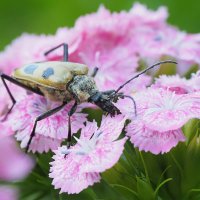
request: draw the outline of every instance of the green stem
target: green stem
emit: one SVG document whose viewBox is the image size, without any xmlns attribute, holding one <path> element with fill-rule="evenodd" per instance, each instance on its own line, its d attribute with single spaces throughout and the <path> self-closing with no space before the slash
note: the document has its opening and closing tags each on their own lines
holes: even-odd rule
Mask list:
<svg viewBox="0 0 200 200">
<path fill-rule="evenodd" d="M 144 159 L 142 155 L 142 152 L 139 151 L 139 152 L 142 162 L 145 172 L 146 177 L 149 184 L 151 185 L 150 180 L 148 173 L 147 167 L 144 161 Z"/>
<path fill-rule="evenodd" d="M 182 179 L 183 177 L 183 170 L 181 166 L 172 153 L 171 151 L 170 154 L 170 155 L 176 165 L 179 170 L 181 177 Z"/>
<path fill-rule="evenodd" d="M 119 184 L 111 184 L 112 187 L 119 187 L 124 189 L 128 191 L 134 195 L 134 196 L 138 197 L 138 194 L 134 191 L 129 188 Z"/>
<path fill-rule="evenodd" d="M 160 188 L 166 183 L 174 179 L 170 178 L 169 178 L 165 180 L 160 184 L 159 185 L 156 189 L 154 193 L 155 197 L 156 196 Z"/>
</svg>

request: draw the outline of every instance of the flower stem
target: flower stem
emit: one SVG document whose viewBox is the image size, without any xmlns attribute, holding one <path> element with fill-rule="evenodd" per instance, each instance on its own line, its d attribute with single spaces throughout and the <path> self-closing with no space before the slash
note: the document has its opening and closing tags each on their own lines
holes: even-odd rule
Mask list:
<svg viewBox="0 0 200 200">
<path fill-rule="evenodd" d="M 144 160 L 142 153 L 142 152 L 139 151 L 139 152 L 141 159 L 145 172 L 146 178 L 149 184 L 151 185 L 148 173 L 147 167 Z"/>
</svg>

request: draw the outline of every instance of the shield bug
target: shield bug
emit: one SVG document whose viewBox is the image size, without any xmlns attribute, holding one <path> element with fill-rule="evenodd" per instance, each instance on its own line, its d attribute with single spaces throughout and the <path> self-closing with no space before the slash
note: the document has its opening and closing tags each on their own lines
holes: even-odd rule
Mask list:
<svg viewBox="0 0 200 200">
<path fill-rule="evenodd" d="M 129 98 L 133 101 L 136 114 L 136 105 L 134 100 L 131 96 L 125 95 L 121 92 L 119 92 L 124 86 L 150 69 L 158 65 L 166 63 L 172 63 L 176 64 L 176 62 L 169 60 L 160 62 L 153 65 L 147 68 L 136 75 L 127 81 L 116 90 L 102 91 L 104 92 L 99 91 L 95 83 L 94 78 L 99 68 L 95 68 L 92 75 L 88 75 L 88 68 L 86 65 L 78 63 L 68 62 L 68 45 L 64 43 L 55 47 L 44 53 L 45 57 L 46 56 L 53 51 L 63 46 L 64 50 L 63 61 L 54 61 L 38 62 L 26 65 L 19 68 L 15 70 L 11 76 L 1 73 L 0 74 L 3 83 L 13 103 L 6 116 L 10 113 L 16 102 L 16 101 L 9 88 L 6 82 L 6 80 L 11 82 L 32 92 L 45 97 L 53 101 L 57 101 L 61 102 L 61 105 L 46 112 L 42 114 L 35 119 L 34 125 L 31 133 L 30 138 L 27 144 L 26 151 L 27 152 L 31 143 L 32 139 L 35 135 L 36 126 L 38 121 L 42 120 L 52 115 L 62 109 L 69 101 L 74 100 L 75 102 L 68 113 L 68 145 L 71 141 L 71 123 L 70 118 L 76 110 L 78 104 L 85 102 L 89 102 L 94 104 L 101 108 L 104 111 L 112 116 L 118 115 L 122 112 L 113 104 L 121 98 Z"/>
</svg>

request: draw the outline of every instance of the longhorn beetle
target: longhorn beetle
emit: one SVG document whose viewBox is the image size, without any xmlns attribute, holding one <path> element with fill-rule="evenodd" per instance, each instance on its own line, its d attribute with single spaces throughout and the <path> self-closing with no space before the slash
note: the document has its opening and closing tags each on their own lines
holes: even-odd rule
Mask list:
<svg viewBox="0 0 200 200">
<path fill-rule="evenodd" d="M 35 120 L 34 124 L 29 140 L 27 144 L 26 151 L 27 152 L 31 143 L 32 139 L 35 135 L 36 125 L 37 127 L 37 122 L 46 118 L 61 110 L 69 101 L 74 100 L 76 101 L 68 113 L 68 148 L 71 141 L 71 123 L 70 118 L 76 110 L 78 104 L 85 102 L 89 102 L 95 104 L 99 107 L 104 111 L 113 116 L 117 115 L 121 113 L 120 111 L 113 103 L 117 102 L 121 98 L 129 98 L 133 101 L 134 105 L 135 113 L 136 115 L 136 104 L 134 100 L 131 96 L 125 95 L 121 92 L 119 92 L 124 86 L 147 71 L 158 65 L 166 63 L 171 63 L 178 64 L 174 61 L 168 60 L 157 63 L 149 67 L 137 74 L 120 86 L 117 90 L 99 91 L 95 83 L 94 78 L 99 68 L 95 68 L 93 73 L 90 77 L 88 74 L 88 67 L 83 64 L 68 62 L 68 45 L 64 43 L 55 47 L 44 53 L 45 57 L 46 56 L 53 51 L 61 47 L 64 47 L 63 61 L 54 61 L 38 62 L 26 65 L 19 68 L 15 70 L 11 77 L 0 72 L 1 79 L 12 101 L 12 105 L 11 107 L 5 116 L 4 120 L 11 111 L 15 105 L 16 101 L 9 88 L 5 80 L 9 81 L 15 84 L 32 92 L 45 97 L 53 101 L 59 101 L 63 103 L 61 105 L 46 112 L 38 116 Z"/>
</svg>

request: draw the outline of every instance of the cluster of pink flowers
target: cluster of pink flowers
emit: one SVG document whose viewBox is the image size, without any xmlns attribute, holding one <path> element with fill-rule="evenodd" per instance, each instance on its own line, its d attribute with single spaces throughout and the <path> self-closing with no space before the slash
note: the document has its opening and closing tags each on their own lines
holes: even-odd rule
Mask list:
<svg viewBox="0 0 200 200">
<path fill-rule="evenodd" d="M 29 151 L 42 153 L 53 149 L 55 154 L 51 165 L 50 176 L 53 180 L 54 188 L 60 188 L 61 192 L 78 193 L 89 186 L 100 181 L 100 173 L 112 167 L 119 160 L 128 136 L 135 147 L 156 154 L 168 152 L 180 142 L 186 139 L 181 129 L 191 118 L 200 118 L 200 72 L 198 71 L 188 80 L 177 75 L 171 76 L 161 75 L 151 85 L 151 76 L 143 75 L 122 89 L 125 94 L 130 95 L 136 100 L 137 116 L 135 116 L 133 106 L 129 101 L 121 100 L 116 104 L 123 114 L 112 118 L 108 116 L 102 118 L 101 125 L 98 129 L 96 122 L 89 122 L 82 110 L 86 105 L 80 105 L 77 111 L 72 117 L 72 133 L 74 134 L 81 129 L 80 139 L 74 136 L 77 143 L 68 149 L 64 146 L 60 146 L 62 141 L 67 138 L 68 127 L 67 114 L 72 105 L 71 103 L 58 113 L 39 122 L 36 130 L 36 134 L 30 146 Z M 172 58 L 178 61 L 177 72 L 185 73 L 192 64 L 200 64 L 200 34 L 187 34 L 170 25 L 166 21 L 168 14 L 166 8 L 162 7 L 155 11 L 151 11 L 141 4 L 135 4 L 129 12 L 112 13 L 102 6 L 97 12 L 79 18 L 72 29 L 64 28 L 58 30 L 55 35 L 36 35 L 24 34 L 17 39 L 0 54 L 0 70 L 10 75 L 14 69 L 25 64 L 38 61 L 55 60 L 61 60 L 63 53 L 62 48 L 45 57 L 43 53 L 53 47 L 64 42 L 69 44 L 69 60 L 73 62 L 86 63 L 89 67 L 91 72 L 95 66 L 100 68 L 95 80 L 100 91 L 114 89 L 136 74 L 141 61 L 150 65 L 164 57 Z M 36 95 L 28 95 L 16 86 L 9 84 L 18 102 L 6 121 L 1 124 L 0 138 L 14 134 L 18 141 L 21 141 L 21 148 L 26 147 L 33 125 L 34 121 L 37 116 L 54 107 L 58 104 Z M 0 83 L 0 117 L 4 115 L 11 104 L 2 83 Z M 130 119 L 131 121 L 126 128 L 127 135 L 118 140 L 124 126 L 125 119 Z"/>
</svg>

